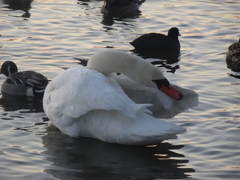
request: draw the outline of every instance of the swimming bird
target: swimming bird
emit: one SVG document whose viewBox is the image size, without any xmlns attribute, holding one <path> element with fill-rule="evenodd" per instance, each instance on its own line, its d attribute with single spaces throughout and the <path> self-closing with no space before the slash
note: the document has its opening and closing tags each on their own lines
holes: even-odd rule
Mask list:
<svg viewBox="0 0 240 180">
<path fill-rule="evenodd" d="M 26 10 L 28 10 L 32 7 L 30 6 L 33 1 L 34 0 L 2 0 L 2 2 L 9 5 L 9 8 L 14 9 L 14 10 L 21 9 L 25 11 Z"/>
<path fill-rule="evenodd" d="M 170 118 L 183 111 L 198 104 L 198 95 L 194 91 L 182 88 L 178 86 L 170 84 L 169 82 L 163 75 L 159 68 L 144 60 L 140 57 L 134 55 L 111 49 L 97 52 L 89 59 L 86 67 L 82 66 L 73 67 L 59 73 L 47 86 L 44 94 L 43 103 L 43 107 L 46 114 L 53 124 L 64 133 L 72 137 L 87 137 L 99 139 L 105 142 L 125 144 L 147 144 L 169 138 L 176 134 L 184 132 L 184 128 L 163 120 L 155 118 L 160 117 Z"/>
<path fill-rule="evenodd" d="M 17 66 L 14 62 L 10 61 L 6 61 L 2 64 L 1 69 L 1 74 L 3 74 L 7 77 L 1 87 L 1 92 L 4 93 L 11 95 L 23 96 L 27 96 L 42 97 L 45 89 L 48 83 L 48 79 L 44 76 L 41 74 L 34 71 L 26 71 L 18 72 L 18 70 Z"/>
<path fill-rule="evenodd" d="M 153 33 L 145 34 L 135 39 L 135 40 L 129 43 L 133 46 L 134 46 L 135 50 L 135 51 L 144 52 L 162 52 L 164 53 L 169 52 L 180 53 L 180 43 L 178 37 L 179 36 L 180 36 L 179 30 L 177 27 L 173 27 L 168 31 L 168 35 L 167 36 L 163 34 L 157 33 Z"/>
<path fill-rule="evenodd" d="M 31 3 L 34 1 L 32 0 L 1 0 L 5 2 L 3 3 Z"/>
<path fill-rule="evenodd" d="M 117 16 L 133 16 L 138 14 L 139 12 L 140 14 L 139 7 L 146 1 L 144 0 L 104 0 L 104 4 L 101 8 L 101 12 L 106 15 Z"/>
<path fill-rule="evenodd" d="M 233 70 L 233 71 L 240 72 L 240 39 L 239 37 L 239 41 L 234 43 L 228 47 L 228 51 L 229 50 L 226 55 L 226 62 L 229 68 Z"/>
</svg>

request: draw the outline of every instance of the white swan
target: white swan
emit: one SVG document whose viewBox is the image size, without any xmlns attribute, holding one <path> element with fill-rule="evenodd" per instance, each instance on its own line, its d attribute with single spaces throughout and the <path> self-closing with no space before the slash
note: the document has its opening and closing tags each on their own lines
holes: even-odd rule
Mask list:
<svg viewBox="0 0 240 180">
<path fill-rule="evenodd" d="M 43 101 L 43 105 L 45 113 L 56 127 L 60 129 L 63 133 L 73 137 L 89 137 L 99 139 L 106 142 L 125 144 L 147 144 L 169 138 L 173 135 L 184 132 L 185 129 L 177 125 L 155 118 L 154 116 L 172 117 L 186 109 L 197 105 L 198 101 L 198 95 L 193 91 L 176 86 L 172 87 L 157 67 L 137 56 L 114 50 L 104 50 L 94 54 L 90 59 L 86 67 L 80 66 L 71 68 L 58 74 L 49 84 L 45 90 Z M 116 75 L 116 72 L 121 73 L 121 75 Z M 162 89 L 165 93 L 159 90 Z"/>
</svg>

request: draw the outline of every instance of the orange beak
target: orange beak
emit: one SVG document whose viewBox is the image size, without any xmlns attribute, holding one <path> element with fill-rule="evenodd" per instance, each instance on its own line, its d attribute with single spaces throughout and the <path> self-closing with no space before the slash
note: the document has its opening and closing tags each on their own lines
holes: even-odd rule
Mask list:
<svg viewBox="0 0 240 180">
<path fill-rule="evenodd" d="M 183 99 L 182 98 L 183 96 L 181 92 L 177 90 L 173 87 L 170 85 L 162 85 L 159 89 L 164 92 L 164 93 L 177 100 Z"/>
<path fill-rule="evenodd" d="M 177 100 L 181 100 L 183 96 L 181 92 L 180 91 L 176 89 L 172 86 L 171 85 L 167 79 L 161 79 L 159 80 L 153 80 L 158 87 L 158 89 L 162 91 L 169 96 Z"/>
</svg>

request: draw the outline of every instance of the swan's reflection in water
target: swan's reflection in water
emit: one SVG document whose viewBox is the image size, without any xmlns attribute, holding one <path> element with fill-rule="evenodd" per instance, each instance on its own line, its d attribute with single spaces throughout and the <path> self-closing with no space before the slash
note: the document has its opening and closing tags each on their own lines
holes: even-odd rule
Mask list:
<svg viewBox="0 0 240 180">
<path fill-rule="evenodd" d="M 47 135 L 42 137 L 43 143 L 47 150 L 44 153 L 47 159 L 52 162 L 52 166 L 44 171 L 53 175 L 53 176 L 63 180 L 84 179 L 102 179 L 106 180 L 121 179 L 145 179 L 143 180 L 158 178 L 167 178 L 174 179 L 185 178 L 189 176 L 186 173 L 194 172 L 194 169 L 188 168 L 184 168 L 184 165 L 189 162 L 183 155 L 175 153 L 170 149 L 179 149 L 183 147 L 182 145 L 173 145 L 166 143 L 161 143 L 157 145 L 149 147 L 141 146 L 131 146 L 115 144 L 105 143 L 98 140 L 86 138 L 72 138 L 62 134 L 60 131 L 53 126 L 49 126 L 47 129 Z"/>
</svg>

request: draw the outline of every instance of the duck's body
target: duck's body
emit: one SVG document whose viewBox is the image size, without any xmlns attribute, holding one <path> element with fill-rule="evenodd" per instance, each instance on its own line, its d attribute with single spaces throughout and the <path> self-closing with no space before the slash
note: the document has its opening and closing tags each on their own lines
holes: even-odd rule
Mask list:
<svg viewBox="0 0 240 180">
<path fill-rule="evenodd" d="M 48 81 L 46 77 L 41 74 L 34 71 L 26 71 L 18 72 L 18 70 L 16 64 L 11 61 L 7 61 L 2 64 L 1 71 L 1 73 L 8 77 L 6 79 L 4 82 L 1 87 L 1 92 L 11 95 L 23 96 L 27 96 L 42 97 L 44 93 L 44 91 L 48 83 Z"/>
<path fill-rule="evenodd" d="M 145 3 L 145 0 L 104 0 L 104 4 L 101 8 L 101 12 L 106 15 L 117 16 L 124 16 L 135 15 L 139 13 L 139 8 L 144 1 Z"/>
<path fill-rule="evenodd" d="M 234 71 L 240 72 L 240 38 L 239 41 L 229 46 L 228 50 L 229 50 L 226 55 L 226 62 L 229 68 L 233 70 Z"/>
<path fill-rule="evenodd" d="M 141 52 L 141 51 L 150 52 L 165 52 L 163 53 L 170 52 L 179 53 L 180 51 L 180 43 L 178 39 L 178 35 L 179 37 L 180 35 L 178 28 L 173 27 L 168 31 L 168 35 L 167 36 L 163 34 L 157 33 L 153 33 L 145 34 L 139 37 L 132 42 L 129 43 L 133 46 L 134 46 L 135 50 Z"/>
<path fill-rule="evenodd" d="M 180 112 L 197 104 L 197 95 L 194 91 L 186 90 L 189 92 L 173 90 L 169 95 L 182 100 L 176 100 L 160 91 L 160 85 L 155 85 L 166 81 L 159 69 L 148 62 L 136 56 L 116 51 L 108 51 L 110 50 L 97 53 L 92 56 L 88 62 L 87 67 L 74 67 L 62 72 L 53 79 L 46 88 L 43 101 L 43 105 L 45 112 L 54 125 L 60 129 L 64 133 L 73 137 L 89 137 L 99 139 L 106 142 L 126 144 L 142 144 L 154 142 L 169 138 L 178 133 L 184 132 L 184 128 L 153 117 L 152 113 L 161 116 L 161 110 L 164 117 L 167 111 L 172 113 L 169 118 Z M 184 102 L 189 100 L 188 94 L 191 94 L 191 103 L 184 105 Z M 120 72 L 126 75 L 116 76 L 113 72 Z M 151 108 L 152 104 L 161 106 Z M 175 112 L 169 109 L 176 108 Z M 156 82 L 149 80 L 155 78 Z M 157 98 L 161 98 L 158 102 Z"/>
<path fill-rule="evenodd" d="M 25 8 L 29 7 L 30 9 L 30 6 L 33 1 L 34 0 L 0 0 L 1 1 L 6 4 L 8 4 L 11 8 L 16 9 L 20 8 L 20 9 L 25 7 Z"/>
<path fill-rule="evenodd" d="M 32 0 L 2 0 L 3 2 L 8 3 L 31 3 L 34 1 Z"/>
</svg>

